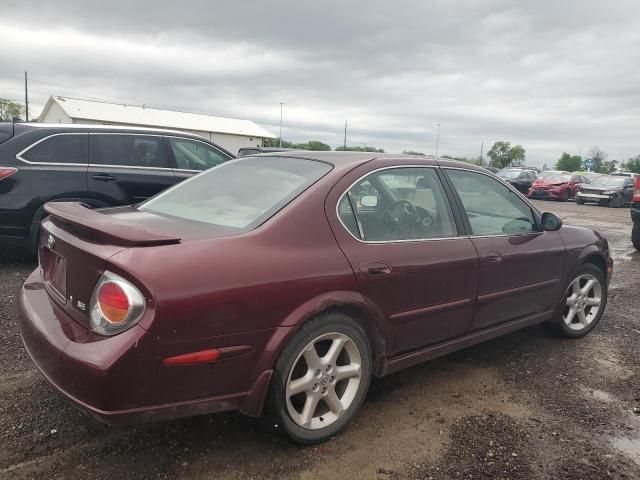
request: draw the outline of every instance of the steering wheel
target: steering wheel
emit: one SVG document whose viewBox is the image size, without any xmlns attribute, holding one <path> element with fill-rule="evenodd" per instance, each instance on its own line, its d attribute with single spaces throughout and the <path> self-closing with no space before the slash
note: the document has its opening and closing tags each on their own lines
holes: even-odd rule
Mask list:
<svg viewBox="0 0 640 480">
<path fill-rule="evenodd" d="M 395 236 L 399 236 L 403 239 L 409 238 L 413 232 L 415 227 L 419 220 L 419 217 L 415 206 L 407 200 L 397 200 L 388 206 L 382 213 L 381 218 L 382 224 L 388 227 L 391 233 Z"/>
</svg>

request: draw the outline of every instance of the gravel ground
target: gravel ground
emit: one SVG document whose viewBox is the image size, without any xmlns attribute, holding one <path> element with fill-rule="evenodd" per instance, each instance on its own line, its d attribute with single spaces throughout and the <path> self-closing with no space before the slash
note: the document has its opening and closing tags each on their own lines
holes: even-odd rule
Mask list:
<svg viewBox="0 0 640 480">
<path fill-rule="evenodd" d="M 344 433 L 319 447 L 297 447 L 264 429 L 258 421 L 231 412 L 131 428 L 108 428 L 75 410 L 41 378 L 26 356 L 17 331 L 15 316 L 16 294 L 23 279 L 34 267 L 28 258 L 16 251 L 0 251 L 0 431 L 0 478 L 53 478 L 130 479 L 147 478 L 374 479 L 561 479 L 640 478 L 640 324 L 639 309 L 640 255 L 631 248 L 629 210 L 548 202 L 540 207 L 557 213 L 567 223 L 593 227 L 608 235 L 616 264 L 607 312 L 598 328 L 583 340 L 572 341 L 555 338 L 536 326 L 427 363 L 374 382 L 362 411 Z"/>
</svg>

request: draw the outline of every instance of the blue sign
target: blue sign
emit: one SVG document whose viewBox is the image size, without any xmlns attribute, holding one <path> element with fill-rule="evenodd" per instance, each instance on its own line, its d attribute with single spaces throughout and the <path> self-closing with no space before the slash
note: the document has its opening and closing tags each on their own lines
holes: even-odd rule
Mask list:
<svg viewBox="0 0 640 480">
<path fill-rule="evenodd" d="M 592 159 L 586 159 L 584 163 L 586 168 L 591 169 L 593 167 L 593 163 L 594 163 Z"/>
</svg>

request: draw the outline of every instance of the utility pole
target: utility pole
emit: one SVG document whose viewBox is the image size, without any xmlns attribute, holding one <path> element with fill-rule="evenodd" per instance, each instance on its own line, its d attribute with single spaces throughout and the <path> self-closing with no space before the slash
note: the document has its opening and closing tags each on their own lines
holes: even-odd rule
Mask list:
<svg viewBox="0 0 640 480">
<path fill-rule="evenodd" d="M 28 86 L 27 75 L 27 71 L 25 71 L 24 74 L 24 78 L 25 98 L 25 112 L 26 120 L 28 123 L 29 119 L 29 115 L 28 98 Z"/>
<path fill-rule="evenodd" d="M 347 120 L 345 120 L 344 137 L 344 142 L 343 146 L 345 151 L 346 151 L 347 139 Z"/>
<path fill-rule="evenodd" d="M 437 126 L 438 126 L 437 135 L 436 152 L 436 159 L 438 158 L 439 144 L 440 127 L 440 123 L 438 123 Z"/>
<path fill-rule="evenodd" d="M 483 159 L 483 140 L 481 144 L 480 157 L 481 162 Z"/>
<path fill-rule="evenodd" d="M 282 147 L 282 136 L 283 116 L 283 107 L 284 103 L 282 102 L 280 102 L 281 111 L 280 120 L 280 126 L 279 143 L 279 147 Z"/>
</svg>

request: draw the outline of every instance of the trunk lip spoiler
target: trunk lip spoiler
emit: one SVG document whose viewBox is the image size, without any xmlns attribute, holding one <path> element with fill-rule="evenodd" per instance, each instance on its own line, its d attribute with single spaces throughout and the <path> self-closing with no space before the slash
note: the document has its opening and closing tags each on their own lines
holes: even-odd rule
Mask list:
<svg viewBox="0 0 640 480">
<path fill-rule="evenodd" d="M 167 236 L 148 231 L 141 227 L 117 220 L 94 209 L 82 202 L 47 202 L 44 208 L 54 221 L 73 226 L 89 232 L 114 245 L 129 247 L 142 246 L 154 246 L 176 244 L 182 240 L 178 237 Z"/>
</svg>

